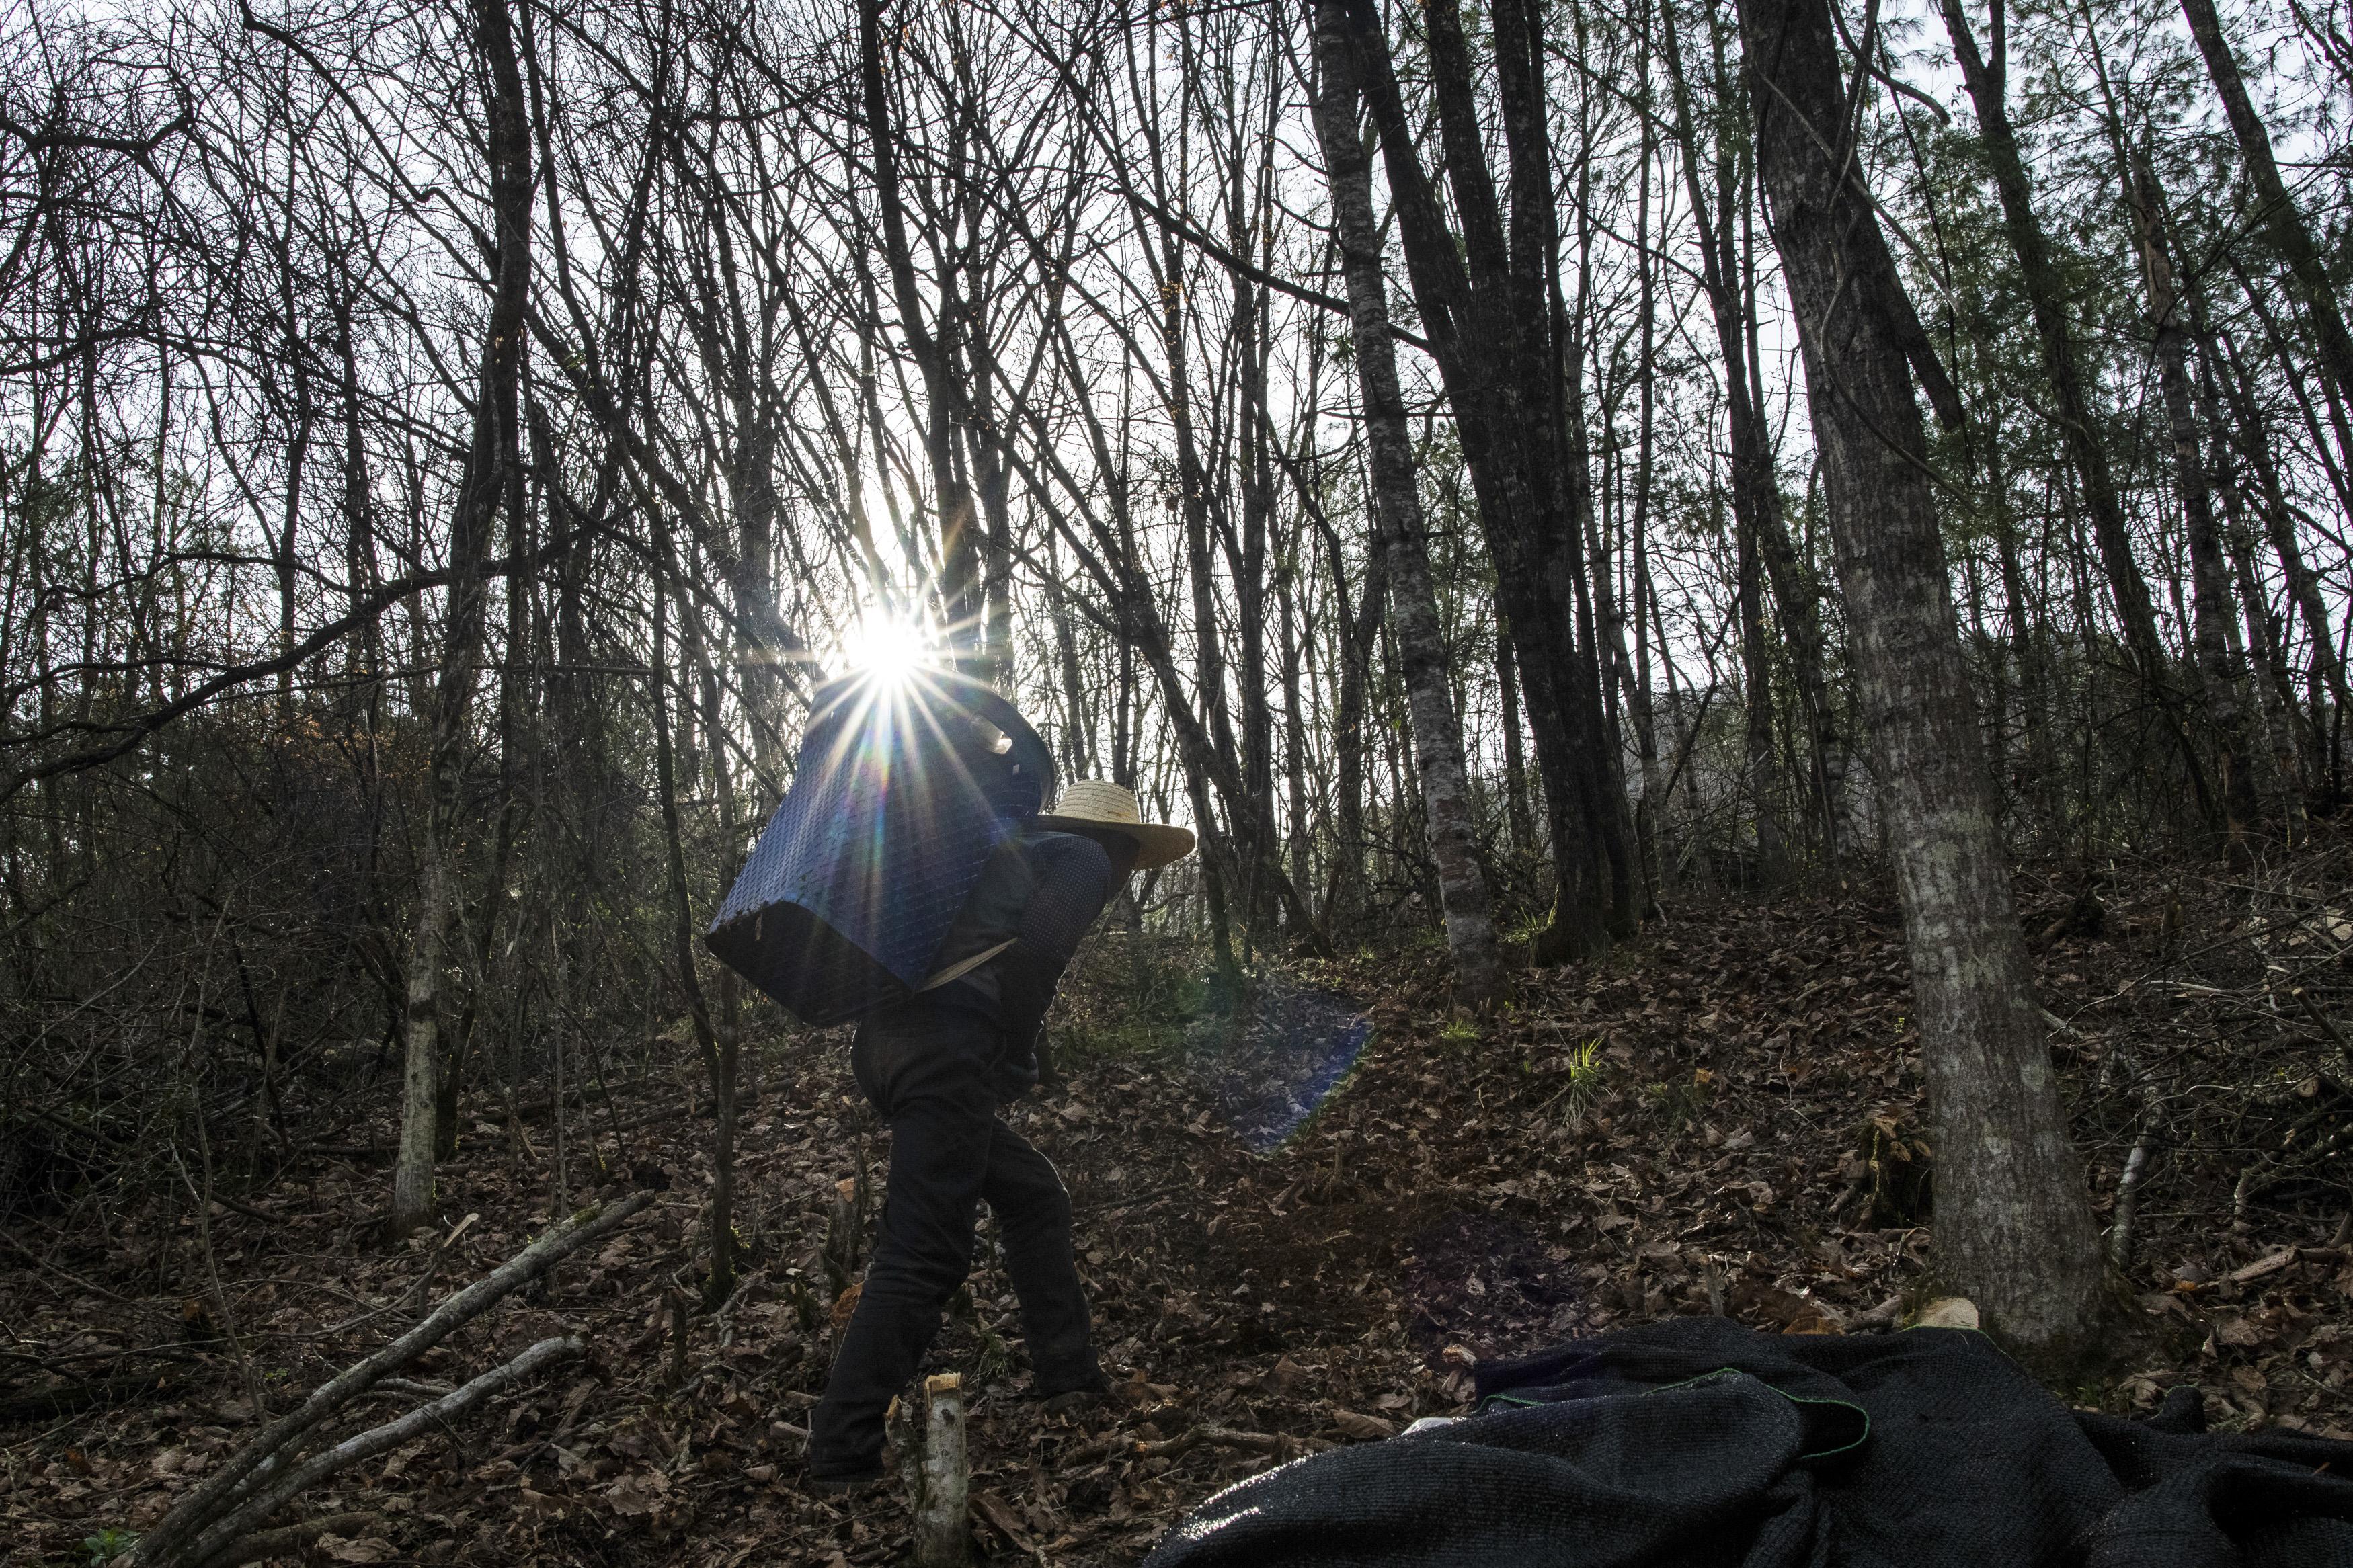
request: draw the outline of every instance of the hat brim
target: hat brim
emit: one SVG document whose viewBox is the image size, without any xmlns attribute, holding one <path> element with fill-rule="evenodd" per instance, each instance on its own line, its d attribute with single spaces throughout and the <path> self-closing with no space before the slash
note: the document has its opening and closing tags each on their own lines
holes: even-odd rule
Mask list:
<svg viewBox="0 0 2353 1568">
<path fill-rule="evenodd" d="M 1036 825 L 1048 829 L 1094 834 L 1114 834 L 1134 841 L 1139 847 L 1134 869 L 1152 869 L 1169 864 L 1192 852 L 1196 843 L 1195 834 L 1188 828 L 1168 825 L 1114 822 L 1087 817 L 1065 816 L 1049 814 L 1035 818 Z"/>
</svg>

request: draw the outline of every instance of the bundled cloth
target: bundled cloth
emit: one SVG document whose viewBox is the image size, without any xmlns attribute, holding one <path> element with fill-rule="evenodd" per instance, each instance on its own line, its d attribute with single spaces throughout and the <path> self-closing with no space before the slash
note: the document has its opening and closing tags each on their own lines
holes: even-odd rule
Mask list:
<svg viewBox="0 0 2353 1568">
<path fill-rule="evenodd" d="M 976 679 L 943 669 L 924 669 L 890 679 L 872 673 L 834 680 L 816 692 L 790 787 L 743 867 L 704 942 L 713 954 L 805 1022 L 821 1026 L 854 1018 L 951 977 L 934 974 L 936 954 L 995 850 L 1038 814 L 1054 784 L 1053 761 L 1043 742 L 1007 700 Z"/>
<path fill-rule="evenodd" d="M 2068 1408 L 1974 1331 L 1922 1328 L 1884 1337 L 1769 1336 L 1715 1318 L 1686 1318 L 1635 1328 L 1478 1371 L 1479 1415 L 1292 1463 L 1218 1493 L 1164 1538 L 1145 1568 L 1450 1568 L 1509 1564 L 1596 1568 L 2353 1568 L 2353 1444 L 2281 1431 L 2209 1435 L 2195 1389 L 2179 1389 L 2153 1420 L 2135 1421 Z"/>
</svg>

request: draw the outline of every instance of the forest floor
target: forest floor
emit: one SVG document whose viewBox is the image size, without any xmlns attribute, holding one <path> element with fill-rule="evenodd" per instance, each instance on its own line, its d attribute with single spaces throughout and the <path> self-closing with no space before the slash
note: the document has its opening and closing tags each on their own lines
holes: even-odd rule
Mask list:
<svg viewBox="0 0 2353 1568">
<path fill-rule="evenodd" d="M 934 1352 L 965 1377 L 978 1537 L 1003 1562 L 1131 1563 L 1188 1507 L 1280 1455 L 1200 1439 L 1201 1429 L 1262 1434 L 1279 1452 L 1379 1438 L 1421 1415 L 1461 1411 L 1467 1363 L 1666 1315 L 1717 1311 L 1771 1331 L 1860 1332 L 1920 1296 L 1927 1244 L 1890 1145 L 1926 1137 L 1900 931 L 1891 897 L 1864 889 L 1693 898 L 1599 965 L 1525 976 L 1511 1012 L 1477 1026 L 1450 1016 L 1438 951 L 1281 965 L 1232 1015 L 1187 1014 L 1189 986 L 1105 948 L 1073 980 L 1058 1014 L 1066 1089 L 1009 1113 L 1070 1183 L 1113 1400 L 1080 1418 L 1044 1418 L 1028 1399 L 1013 1300 L 1000 1268 L 984 1261 Z M 806 1413 L 821 1384 L 831 1290 L 818 1256 L 837 1181 L 883 1171 L 888 1142 L 853 1090 L 839 1033 L 779 1042 L 741 1134 L 741 1225 L 752 1258 L 732 1301 L 691 1314 L 681 1345 L 665 1304 L 698 1297 L 710 1121 L 694 1059 L 568 1119 L 572 1202 L 593 1133 L 617 1191 L 658 1186 L 658 1205 L 533 1295 L 513 1297 L 436 1352 L 430 1376 L 482 1368 L 557 1331 L 586 1337 L 594 1360 L 343 1478 L 306 1510 L 373 1510 L 382 1527 L 322 1541 L 314 1561 L 855 1565 L 895 1562 L 907 1538 L 895 1489 L 823 1500 L 798 1484 Z M 2255 875 L 2126 865 L 2104 875 L 2097 931 L 2070 884 L 2021 874 L 2023 914 L 2104 1224 L 2130 1145 L 2149 1142 L 2130 1289 L 2153 1336 L 2111 1375 L 2066 1396 L 2127 1412 L 2191 1382 L 2221 1427 L 2265 1422 L 2353 1436 L 2353 1292 L 2340 1138 L 2353 1130 L 2346 999 L 2353 993 L 2353 839 L 2338 834 Z M 257 1394 L 275 1411 L 417 1317 L 420 1303 L 508 1258 L 548 1220 L 555 1134 L 546 1119 L 474 1123 L 441 1181 L 442 1226 L 404 1248 L 378 1239 L 389 1176 L 380 1161 L 311 1152 L 207 1215 L 156 1206 L 104 1236 L 74 1227 L 69 1211 L 10 1224 L 0 1282 L 0 1397 L 20 1420 L 0 1426 L 0 1564 L 89 1563 L 149 1523 L 247 1434 Z M 32 1393 L 98 1383 L 121 1403 L 26 1420 Z M 1113 1439 L 1177 1440 L 1154 1458 Z M 1876 1138 L 1879 1176 L 1857 1157 Z"/>
</svg>

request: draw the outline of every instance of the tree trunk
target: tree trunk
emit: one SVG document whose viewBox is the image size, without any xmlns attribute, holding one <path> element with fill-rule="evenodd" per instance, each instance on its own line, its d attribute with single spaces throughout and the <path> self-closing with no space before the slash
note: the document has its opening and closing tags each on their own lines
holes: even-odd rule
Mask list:
<svg viewBox="0 0 2353 1568">
<path fill-rule="evenodd" d="M 1274 512 L 1274 488 L 1269 450 L 1272 438 L 1267 405 L 1265 289 L 1237 273 L 1232 279 L 1231 357 L 1238 359 L 1235 416 L 1241 521 L 1240 556 L 1229 552 L 1237 626 L 1240 759 L 1249 816 L 1245 876 L 1248 916 L 1252 929 L 1271 939 L 1276 921 L 1271 879 L 1260 874 L 1261 864 L 1279 861 L 1281 846 L 1274 808 L 1273 729 L 1266 646 L 1269 534 Z M 1243 164 L 1237 147 L 1229 195 L 1230 237 L 1236 249 L 1247 255 L 1253 228 L 1261 237 L 1272 233 L 1265 213 L 1251 214 L 1245 203 Z M 1269 156 L 1275 142 L 1271 135 L 1262 143 Z"/>
<path fill-rule="evenodd" d="M 1994 0 L 1991 59 L 1981 54 L 1960 0 L 1941 0 L 1946 25 L 1978 121 L 1980 136 L 2002 208 L 2005 231 L 2019 265 L 2063 444 L 2077 477 L 2129 658 L 2141 681 L 2164 715 L 2203 816 L 2211 822 L 2216 814 L 2212 793 L 2189 729 L 2183 699 L 2174 682 L 2146 580 L 2134 558 L 2128 528 L 2110 465 L 2094 428 L 2078 349 L 2063 306 L 2060 278 L 2031 197 L 2028 176 L 2006 106 L 2006 34 L 2000 0 Z"/>
<path fill-rule="evenodd" d="M 1808 731 L 1810 789 L 1828 846 L 1835 843 L 1835 810 L 1831 777 L 1836 734 L 1823 671 L 1824 639 L 1813 586 L 1802 580 L 1783 513 L 1770 435 L 1755 386 L 1752 259 L 1734 238 L 1734 212 L 1749 208 L 1749 181 L 1735 151 L 1719 143 L 1714 159 L 1715 193 L 1712 205 L 1701 179 L 1700 146 L 1690 88 L 1683 66 L 1675 11 L 1665 7 L 1660 37 L 1673 100 L 1674 127 L 1701 252 L 1703 290 L 1708 298 L 1721 355 L 1731 461 L 1731 493 L 1740 562 L 1744 666 L 1750 682 L 1749 776 L 1760 856 L 1767 879 L 1778 879 L 1786 870 L 1784 836 L 1766 794 L 1772 742 L 1757 567 L 1769 578 Z M 1731 79 L 1717 31 L 1711 18 L 1715 91 L 1728 95 Z"/>
<path fill-rule="evenodd" d="M 2291 835 L 2299 835 L 2305 824 L 2305 799 L 2316 761 L 2287 671 L 2279 618 L 2272 614 L 2257 558 L 2254 527 L 2247 514 L 2253 502 L 2242 478 L 2229 425 L 2223 414 L 2217 384 L 2221 371 L 2202 286 L 2194 279 L 2183 279 L 2182 298 L 2189 310 L 2189 330 L 2200 353 L 2195 382 L 2197 416 L 2211 435 L 2212 479 L 2224 509 L 2223 538 L 2236 585 L 2235 605 L 2244 628 L 2242 649 L 2271 754 L 2272 773 Z"/>
<path fill-rule="evenodd" d="M 1074 617 L 1060 582 L 1052 537 L 1049 535 L 1047 558 L 1049 574 L 1046 583 L 1064 714 L 1061 758 L 1068 778 L 1087 778 L 1093 774 L 1093 735 L 1091 707 L 1086 697 L 1087 686 L 1077 648 Z"/>
<path fill-rule="evenodd" d="M 1927 468 L 1926 434 L 1899 331 L 1901 287 L 1848 143 L 1849 105 L 1825 0 L 1744 0 L 1740 7 L 1762 179 L 1799 331 L 1863 713 L 1869 728 L 1906 930 L 1937 1159 L 1936 1258 L 1946 1284 L 1977 1300 L 1989 1329 L 2020 1349 L 2057 1361 L 2084 1349 L 2102 1315 L 2102 1258 L 2080 1168 L 2069 1143 L 1985 776 Z"/>
<path fill-rule="evenodd" d="M 656 547 L 649 590 L 653 598 L 651 685 L 658 800 L 661 819 L 670 914 L 671 955 L 694 1037 L 712 1083 L 715 1120 L 710 1237 L 712 1268 L 705 1299 L 715 1304 L 724 1300 L 733 1289 L 735 1263 L 732 1211 L 733 1192 L 737 1041 L 732 1030 L 723 1032 L 713 1022 L 702 988 L 695 958 L 694 924 L 678 806 L 677 769 L 670 723 L 668 694 L 672 673 L 668 662 L 666 613 L 677 577 L 667 510 L 650 508 Z M 681 716 L 692 706 L 681 680 Z M 683 658 L 681 672 L 691 670 L 691 658 Z M 691 639 L 681 635 L 682 650 Z"/>
<path fill-rule="evenodd" d="M 1490 892 L 1478 858 L 1459 722 L 1450 687 L 1406 414 L 1395 363 L 1367 154 L 1359 130 L 1359 95 L 1353 51 L 1338 5 L 1324 4 L 1318 7 L 1315 48 L 1322 89 L 1314 102 L 1315 125 L 1325 160 L 1346 289 L 1368 449 L 1376 547 L 1388 572 L 1391 616 L 1407 689 L 1429 847 L 1437 873 L 1459 1002 L 1481 1008 L 1497 1000 L 1503 983 Z"/>
<path fill-rule="evenodd" d="M 892 120 L 883 55 L 883 0 L 860 0 L 859 14 L 861 106 L 868 136 L 884 254 L 902 335 L 918 366 L 927 396 L 924 439 L 934 489 L 943 577 L 938 593 L 948 636 L 966 672 L 987 681 L 1000 679 L 990 659 L 980 533 L 973 493 L 959 448 L 960 433 L 972 423 L 967 391 L 946 334 L 954 328 L 953 314 L 944 304 L 936 328 L 927 324 L 912 255 L 898 167 L 899 132 Z"/>
<path fill-rule="evenodd" d="M 2247 391 L 2229 340 L 2221 340 L 2210 358 L 2234 416 L 2232 423 L 2242 453 L 2256 474 L 2262 491 L 2261 513 L 2266 538 L 2280 563 L 2291 603 L 2295 605 L 2312 643 L 2306 730 L 2308 735 L 2307 764 L 2312 786 L 2333 796 L 2337 790 L 2337 773 L 2327 743 L 2327 710 L 2332 702 L 2340 712 L 2353 699 L 2337 656 L 2331 621 L 2318 576 L 2306 560 L 2296 530 L 2296 521 L 2285 496 L 2263 411 Z"/>
<path fill-rule="evenodd" d="M 1535 831 L 1528 796 L 1524 740 L 1521 726 L 1521 703 L 1515 659 L 1509 626 L 1499 616 L 1495 627 L 1495 662 L 1499 693 L 1499 722 L 1504 748 L 1506 826 L 1514 849 L 1525 853 L 1535 848 Z"/>
<path fill-rule="evenodd" d="M 431 1216 L 441 999 L 452 896 L 450 869 L 461 792 L 467 720 L 484 635 L 484 568 L 493 517 L 507 490 L 507 476 L 519 459 L 518 396 L 530 273 L 532 158 L 522 76 L 505 0 L 475 0 L 477 41 L 489 69 L 488 152 L 496 242 L 491 294 L 472 434 L 451 528 L 451 577 L 442 661 L 433 703 L 427 806 L 420 857 L 416 931 L 407 974 L 402 1121 L 395 1166 L 391 1229 L 404 1237 Z"/>
<path fill-rule="evenodd" d="M 1385 577 L 1378 551 L 1369 552 L 1356 614 L 1339 617 L 1341 670 L 1334 721 L 1335 751 L 1333 862 L 1325 920 L 1335 934 L 1354 933 L 1365 912 L 1366 716 L 1370 696 L 1372 654 L 1386 605 Z M 1346 606 L 1345 563 L 1339 534 L 1325 521 L 1326 544 L 1337 605 Z"/>
<path fill-rule="evenodd" d="M 2262 822 L 2253 773 L 2253 750 L 2245 719 L 2245 672 L 2230 647 L 2232 593 L 2216 521 L 2188 364 L 2188 335 L 2175 283 L 2163 220 L 2163 196 L 2146 154 L 2128 159 L 2120 172 L 2127 185 L 2148 293 L 2148 311 L 2173 454 L 2176 487 L 2183 507 L 2192 576 L 2192 633 L 2206 707 L 2218 740 L 2227 854 L 2235 862 L 2246 859 Z"/>
<path fill-rule="evenodd" d="M 1283 773 L 1286 801 L 1289 874 L 1303 902 L 1312 904 L 1314 879 L 1313 843 L 1308 813 L 1306 773 L 1308 751 L 1303 678 L 1303 650 L 1312 658 L 1312 617 L 1304 625 L 1298 607 L 1297 535 L 1294 531 L 1282 552 L 1282 564 L 1275 578 L 1284 707 L 1282 740 Z"/>
<path fill-rule="evenodd" d="M 1535 946 L 1541 962 L 1563 962 L 1599 955 L 1609 946 L 1611 813 L 1606 806 L 1598 675 L 1577 632 L 1582 530 L 1559 474 L 1561 362 L 1551 339 L 1552 168 L 1541 121 L 1540 21 L 1520 0 L 1504 0 L 1493 19 L 1511 173 L 1510 237 L 1486 159 L 1468 53 L 1454 0 L 1436 0 L 1429 9 L 1430 61 L 1450 186 L 1462 224 L 1460 237 L 1448 226 L 1420 158 L 1378 17 L 1367 0 L 1332 0 L 1343 5 L 1363 89 L 1374 116 L 1413 289 L 1451 405 L 1497 581 L 1497 598 L 1514 641 L 1551 831 L 1556 891 L 1552 920 Z"/>
<path fill-rule="evenodd" d="M 2182 10 L 2222 102 L 2250 181 L 2261 203 L 2260 214 L 2274 248 L 2286 263 L 2311 322 L 2325 371 L 2343 398 L 2353 402 L 2353 334 L 2349 334 L 2333 282 L 2308 227 L 2282 179 L 2266 127 L 2258 116 L 2211 0 L 2181 0 Z M 2346 459 L 2353 464 L 2353 450 L 2348 450 Z"/>
<path fill-rule="evenodd" d="M 1753 512 L 1735 518 L 1736 615 L 1740 624 L 1745 716 L 1746 780 L 1757 844 L 1757 878 L 1767 886 L 1782 881 L 1788 874 L 1788 848 L 1773 800 L 1775 763 L 1769 657 L 1762 605 L 1762 574 L 1757 544 Z"/>
<path fill-rule="evenodd" d="M 2001 434 L 1998 415 L 1989 415 L 1986 422 L 1987 479 L 1999 573 L 2003 592 L 2009 657 L 2015 660 L 2026 746 L 2026 766 L 2032 776 L 2029 790 L 2053 837 L 2063 834 L 2065 817 L 2059 764 L 2051 739 L 2048 670 L 2029 609 L 2024 571 L 2020 558 L 2018 521 L 2009 503 L 2006 475 L 2001 463 Z"/>
</svg>

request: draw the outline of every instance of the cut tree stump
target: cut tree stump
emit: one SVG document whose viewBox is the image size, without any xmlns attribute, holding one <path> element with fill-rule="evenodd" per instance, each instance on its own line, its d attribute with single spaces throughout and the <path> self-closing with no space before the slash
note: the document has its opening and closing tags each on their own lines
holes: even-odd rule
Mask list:
<svg viewBox="0 0 2353 1568">
<path fill-rule="evenodd" d="M 969 1560 L 969 1471 L 960 1374 L 947 1373 L 926 1380 L 927 1415 L 923 1468 L 924 1492 L 915 1517 L 915 1558 L 919 1568 L 960 1568 Z"/>
<path fill-rule="evenodd" d="M 919 1568 L 964 1568 L 971 1560 L 969 1466 L 960 1374 L 949 1373 L 930 1376 L 924 1384 L 925 1406 L 920 1413 L 907 1399 L 894 1400 L 886 1415 L 886 1425 L 908 1500 L 913 1530 L 913 1563 Z"/>
</svg>

